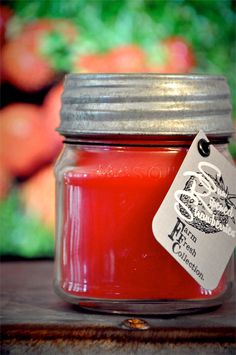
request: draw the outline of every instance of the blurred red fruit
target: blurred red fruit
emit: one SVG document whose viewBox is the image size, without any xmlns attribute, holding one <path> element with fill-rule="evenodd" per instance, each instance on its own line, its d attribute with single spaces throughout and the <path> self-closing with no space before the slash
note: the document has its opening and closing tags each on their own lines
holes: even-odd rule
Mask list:
<svg viewBox="0 0 236 355">
<path fill-rule="evenodd" d="M 165 47 L 167 51 L 168 58 L 168 62 L 167 64 L 170 72 L 175 73 L 173 72 L 180 73 L 186 73 L 191 72 L 195 65 L 195 58 L 192 50 L 189 45 L 183 38 L 179 37 L 171 37 L 169 38 L 163 42 Z"/>
<path fill-rule="evenodd" d="M 41 89 L 52 81 L 54 73 L 47 59 L 43 58 L 39 52 L 39 48 L 36 44 L 34 40 L 31 36 L 24 36 L 10 41 L 6 43 L 2 50 L 2 59 L 4 74 L 7 80 L 15 86 L 20 89 L 26 91 L 36 91 Z"/>
<path fill-rule="evenodd" d="M 4 82 L 5 80 L 4 71 L 2 66 L 2 62 L 0 59 L 0 84 Z"/>
<path fill-rule="evenodd" d="M 83 72 L 87 73 L 109 73 L 110 71 L 109 62 L 106 54 L 90 54 L 86 55 L 81 55 L 81 56 L 75 63 L 74 67 L 75 71 Z"/>
<path fill-rule="evenodd" d="M 108 62 L 112 72 L 119 73 L 124 73 L 141 72 L 145 71 L 146 61 L 146 56 L 143 50 L 139 47 L 135 45 L 127 45 L 112 49 L 108 55 Z"/>
<path fill-rule="evenodd" d="M 62 147 L 62 137 L 54 130 L 59 127 L 60 121 L 61 96 L 63 91 L 63 84 L 61 83 L 52 88 L 49 92 L 45 98 L 43 105 L 43 117 L 45 129 L 45 133 L 48 136 L 49 148 L 48 154 L 53 158 L 58 154 Z"/>
<path fill-rule="evenodd" d="M 0 5 L 0 45 L 2 46 L 4 44 L 5 40 L 5 36 L 7 24 L 12 15 L 12 10 L 9 8 L 5 6 Z"/>
<path fill-rule="evenodd" d="M 28 176 L 40 163 L 46 159 L 47 147 L 45 141 L 45 136 L 41 116 L 41 111 L 37 106 L 29 104 L 20 104 L 15 103 L 8 106 L 1 110 L 0 129 L 0 160 L 1 168 L 16 176 Z"/>
<path fill-rule="evenodd" d="M 139 47 L 135 45 L 127 45 L 112 49 L 110 52 L 103 54 L 91 54 L 82 56 L 76 61 L 75 66 L 75 70 L 78 70 L 79 72 L 100 73 L 118 73 L 141 72 L 145 71 L 146 60 L 146 56 L 143 50 Z"/>
<path fill-rule="evenodd" d="M 44 19 L 39 19 L 25 25 L 18 37 L 13 39 L 6 44 L 3 49 L 2 54 L 3 67 L 6 79 L 19 89 L 26 91 L 38 91 L 52 82 L 54 75 L 54 71 L 50 62 L 49 58 L 42 54 L 42 49 L 44 41 L 47 35 L 54 33 L 61 35 L 70 43 L 76 40 L 78 32 L 75 26 L 69 20 L 61 19 L 54 19 L 42 18 Z"/>
<path fill-rule="evenodd" d="M 160 45 L 157 50 L 162 52 L 160 57 L 164 57 L 164 62 L 156 65 L 151 65 L 149 71 L 153 72 L 166 73 L 187 73 L 191 72 L 194 68 L 196 64 L 194 55 L 192 50 L 190 46 L 186 41 L 186 40 L 181 37 L 176 36 L 174 37 L 170 37 L 163 41 Z M 151 58 L 154 62 L 155 62 L 155 58 Z"/>
<path fill-rule="evenodd" d="M 54 228 L 54 223 L 55 195 L 55 185 L 53 171 L 53 167 L 49 166 L 42 169 L 34 175 L 21 186 L 20 193 L 20 197 L 23 203 L 23 205 L 27 213 L 31 215 L 34 215 L 40 219 L 47 226 L 52 229 Z"/>
<path fill-rule="evenodd" d="M 24 36 L 26 34 L 31 36 L 38 40 L 39 39 L 43 38 L 46 34 L 53 32 L 58 33 L 62 35 L 71 43 L 75 41 L 77 39 L 78 35 L 78 31 L 77 29 L 72 22 L 66 19 L 41 18 L 29 23 L 25 25 L 22 32 Z"/>
</svg>

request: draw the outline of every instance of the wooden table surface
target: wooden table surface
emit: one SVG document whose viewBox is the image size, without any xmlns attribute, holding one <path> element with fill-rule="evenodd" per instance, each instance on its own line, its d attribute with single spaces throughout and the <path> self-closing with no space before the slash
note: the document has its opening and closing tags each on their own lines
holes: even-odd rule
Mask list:
<svg viewBox="0 0 236 355">
<path fill-rule="evenodd" d="M 60 300 L 54 293 L 52 288 L 53 268 L 53 261 L 16 261 L 1 263 L 1 313 L 2 341 L 2 354 L 92 354 L 169 354 L 173 353 L 180 354 L 236 354 L 235 344 L 236 336 L 236 304 L 235 295 L 221 307 L 211 312 L 207 313 L 174 317 L 134 317 L 147 321 L 147 330 L 130 330 L 125 327 L 125 321 L 133 316 L 121 315 L 111 315 L 88 312 L 76 309 Z"/>
</svg>

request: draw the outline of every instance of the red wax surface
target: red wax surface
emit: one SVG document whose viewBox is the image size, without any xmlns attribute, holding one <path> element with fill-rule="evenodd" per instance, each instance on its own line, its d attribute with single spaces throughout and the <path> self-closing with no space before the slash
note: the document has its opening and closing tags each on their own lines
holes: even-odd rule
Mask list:
<svg viewBox="0 0 236 355">
<path fill-rule="evenodd" d="M 78 149 L 76 166 L 65 170 L 63 179 L 64 189 L 64 211 L 61 247 L 61 272 L 60 287 L 67 293 L 79 296 L 107 299 L 200 299 L 214 297 L 224 291 L 226 285 L 224 276 L 215 290 L 211 291 L 204 290 L 173 258 L 155 239 L 152 230 L 152 220 L 167 192 L 187 152 L 187 148 L 145 147 L 87 147 Z"/>
</svg>

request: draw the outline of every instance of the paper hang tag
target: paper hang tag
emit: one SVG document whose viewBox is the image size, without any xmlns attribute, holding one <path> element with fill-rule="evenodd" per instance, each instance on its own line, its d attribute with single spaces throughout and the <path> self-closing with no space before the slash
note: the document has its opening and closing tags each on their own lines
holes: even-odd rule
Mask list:
<svg viewBox="0 0 236 355">
<path fill-rule="evenodd" d="M 155 216 L 153 220 L 153 231 L 155 238 L 179 263 L 200 285 L 207 289 L 211 290 L 216 288 L 236 245 L 236 169 L 214 146 L 210 145 L 210 152 L 209 156 L 201 156 L 198 146 L 198 142 L 202 139 L 209 142 L 204 132 L 200 131 L 194 140 L 170 188 Z"/>
</svg>

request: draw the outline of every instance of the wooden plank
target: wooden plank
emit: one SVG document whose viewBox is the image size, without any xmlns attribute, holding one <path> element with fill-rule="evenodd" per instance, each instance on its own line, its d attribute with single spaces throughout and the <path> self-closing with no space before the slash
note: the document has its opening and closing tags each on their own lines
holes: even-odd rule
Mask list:
<svg viewBox="0 0 236 355">
<path fill-rule="evenodd" d="M 158 349 L 167 354 L 174 347 L 182 354 L 199 350 L 204 348 L 204 353 L 209 354 L 218 351 L 235 351 L 236 327 L 236 306 L 235 295 L 221 307 L 212 312 L 200 314 L 171 317 L 141 317 L 148 325 L 147 329 L 142 331 L 125 329 L 124 321 L 133 316 L 121 315 L 113 315 L 87 312 L 63 302 L 54 293 L 52 288 L 53 270 L 53 263 L 49 261 L 22 261 L 18 262 L 5 262 L 1 264 L 1 314 L 3 348 L 5 352 L 11 351 L 22 354 L 27 351 L 38 349 L 38 353 L 56 351 L 60 353 L 67 343 L 67 350 L 73 352 L 78 351 L 85 354 L 119 353 L 121 344 L 125 353 L 132 353 L 134 349 L 148 353 L 154 353 Z"/>
</svg>

